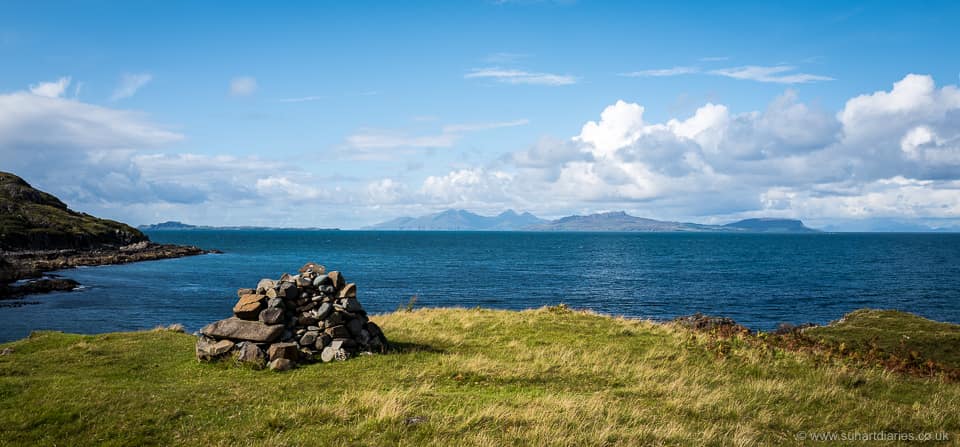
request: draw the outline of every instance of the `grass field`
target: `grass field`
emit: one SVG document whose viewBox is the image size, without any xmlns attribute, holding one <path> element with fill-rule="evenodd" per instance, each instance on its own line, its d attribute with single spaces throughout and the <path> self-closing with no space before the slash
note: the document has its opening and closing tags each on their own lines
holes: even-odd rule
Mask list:
<svg viewBox="0 0 960 447">
<path fill-rule="evenodd" d="M 226 364 L 198 364 L 194 358 L 192 336 L 168 330 L 86 336 L 47 332 L 1 346 L 15 351 L 0 357 L 0 445 L 496 445 L 750 445 L 805 444 L 799 438 L 816 433 L 946 433 L 950 439 L 937 445 L 955 445 L 960 434 L 960 384 L 939 378 L 924 378 L 744 341 L 736 338 L 724 341 L 722 350 L 709 335 L 674 326 L 549 308 L 519 312 L 470 309 L 425 309 L 373 317 L 397 348 L 392 354 L 360 357 L 345 362 L 307 365 L 290 372 L 255 371 Z M 850 335 L 837 330 L 819 335 L 837 340 Z M 943 337 L 936 330 L 925 336 Z M 870 311 L 855 318 L 876 316 Z"/>
</svg>

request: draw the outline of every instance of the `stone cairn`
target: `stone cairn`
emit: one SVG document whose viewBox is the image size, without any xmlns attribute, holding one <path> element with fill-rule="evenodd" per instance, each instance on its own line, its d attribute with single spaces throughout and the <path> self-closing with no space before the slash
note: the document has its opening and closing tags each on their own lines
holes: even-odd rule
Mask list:
<svg viewBox="0 0 960 447">
<path fill-rule="evenodd" d="M 238 362 L 250 364 L 259 369 L 267 365 L 274 370 L 287 370 L 299 363 L 314 362 L 318 354 L 323 362 L 342 361 L 359 354 L 385 353 L 388 342 L 378 326 L 369 320 L 357 297 L 357 286 L 347 282 L 339 271 L 326 272 L 325 266 L 310 262 L 301 267 L 297 275 L 283 274 L 279 280 L 261 279 L 255 289 L 242 288 L 237 291 L 239 299 L 233 309 L 233 317 L 212 323 L 202 328 L 196 346 L 196 354 L 199 361 L 212 361 L 231 357 Z"/>
</svg>

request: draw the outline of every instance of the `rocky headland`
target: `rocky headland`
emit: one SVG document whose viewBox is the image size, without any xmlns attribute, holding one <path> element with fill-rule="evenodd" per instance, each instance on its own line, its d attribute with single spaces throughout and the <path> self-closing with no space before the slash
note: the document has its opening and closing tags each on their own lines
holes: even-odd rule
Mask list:
<svg viewBox="0 0 960 447">
<path fill-rule="evenodd" d="M 0 172 L 0 299 L 21 297 L 25 295 L 60 290 L 71 290 L 79 286 L 75 281 L 54 277 L 45 277 L 46 272 L 76 267 L 126 263 L 204 254 L 209 252 L 198 247 L 154 243 L 142 232 L 124 223 L 99 218 L 72 210 L 55 196 L 36 189 L 19 177 L 10 173 Z"/>
</svg>

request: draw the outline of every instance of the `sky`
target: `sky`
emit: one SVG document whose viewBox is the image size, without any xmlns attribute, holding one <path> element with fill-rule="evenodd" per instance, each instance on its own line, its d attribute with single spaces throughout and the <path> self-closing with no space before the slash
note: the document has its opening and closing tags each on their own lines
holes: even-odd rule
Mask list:
<svg viewBox="0 0 960 447">
<path fill-rule="evenodd" d="M 401 216 L 415 216 L 457 207 L 488 215 L 514 208 L 548 218 L 617 210 L 658 219 L 720 224 L 748 217 L 798 218 L 821 229 L 858 230 L 897 225 L 960 229 L 960 65 L 955 44 L 960 41 L 960 2 L 609 2 L 571 1 L 297 2 L 5 2 L 0 10 L 0 170 L 14 172 L 77 210 L 134 224 L 177 220 L 193 224 L 356 228 Z"/>
</svg>

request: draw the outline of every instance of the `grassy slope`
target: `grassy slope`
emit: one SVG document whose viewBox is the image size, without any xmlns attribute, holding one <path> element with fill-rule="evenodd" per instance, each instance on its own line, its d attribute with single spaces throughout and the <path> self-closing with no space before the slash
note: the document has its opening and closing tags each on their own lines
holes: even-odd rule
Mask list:
<svg viewBox="0 0 960 447">
<path fill-rule="evenodd" d="M 116 445 L 169 444 L 210 445 L 483 445 L 540 444 L 575 445 L 644 444 L 733 445 L 793 443 L 796 431 L 949 431 L 953 443 L 960 429 L 960 388 L 958 384 L 835 365 L 816 365 L 810 356 L 733 344 L 730 352 L 718 357 L 701 336 L 676 327 L 572 312 L 433 309 L 374 317 L 401 350 L 396 354 L 356 358 L 344 363 L 310 365 L 285 374 L 198 363 L 193 359 L 193 336 L 165 331 L 89 336 L 42 333 L 1 347 L 14 347 L 15 353 L 0 357 L 0 444 Z"/>
<path fill-rule="evenodd" d="M 887 352 L 908 356 L 912 351 L 953 368 L 960 368 L 960 326 L 952 324 L 931 321 L 918 316 L 890 310 L 880 310 L 862 309 L 853 312 L 837 323 L 828 326 L 813 328 L 806 331 L 806 335 L 837 343 L 845 343 L 848 347 L 858 350 L 868 349 L 874 346 Z"/>
<path fill-rule="evenodd" d="M 124 245 L 148 239 L 142 232 L 125 224 L 110 220 L 97 218 L 86 214 L 73 211 L 57 198 L 47 193 L 35 189 L 22 179 L 10 173 L 0 172 L 0 249 L 19 250 L 34 250 L 94 247 L 101 244 Z"/>
</svg>

